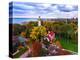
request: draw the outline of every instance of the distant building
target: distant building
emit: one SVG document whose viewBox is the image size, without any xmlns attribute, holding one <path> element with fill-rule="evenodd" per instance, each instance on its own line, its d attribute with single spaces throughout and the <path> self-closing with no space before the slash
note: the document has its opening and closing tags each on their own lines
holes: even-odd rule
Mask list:
<svg viewBox="0 0 80 60">
<path fill-rule="evenodd" d="M 38 22 L 38 26 L 41 26 L 41 19 L 39 15 Z"/>
</svg>

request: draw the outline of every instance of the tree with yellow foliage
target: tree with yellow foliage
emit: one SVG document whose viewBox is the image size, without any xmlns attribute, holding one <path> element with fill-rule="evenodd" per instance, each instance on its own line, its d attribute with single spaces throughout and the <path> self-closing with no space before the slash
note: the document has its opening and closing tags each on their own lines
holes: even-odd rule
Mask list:
<svg viewBox="0 0 80 60">
<path fill-rule="evenodd" d="M 33 40 L 40 40 L 42 36 L 43 37 L 47 35 L 47 33 L 46 28 L 43 26 L 37 26 L 39 27 L 35 27 L 33 28 L 31 33 L 30 36 Z"/>
<path fill-rule="evenodd" d="M 41 52 L 42 46 L 43 45 L 39 42 L 41 42 L 41 38 L 46 35 L 47 35 L 46 28 L 43 26 L 37 26 L 39 27 L 35 27 L 33 28 L 31 33 L 30 36 L 33 42 L 32 45 L 32 49 L 31 47 L 32 51 L 32 56 L 39 56 Z"/>
</svg>

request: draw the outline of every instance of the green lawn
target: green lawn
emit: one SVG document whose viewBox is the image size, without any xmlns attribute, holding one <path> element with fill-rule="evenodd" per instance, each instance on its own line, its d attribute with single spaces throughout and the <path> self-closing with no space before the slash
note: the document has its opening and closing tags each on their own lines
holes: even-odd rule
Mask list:
<svg viewBox="0 0 80 60">
<path fill-rule="evenodd" d="M 76 52 L 78 52 L 78 44 L 75 44 L 71 42 L 67 41 L 64 39 L 59 40 L 58 37 L 57 38 L 60 42 L 63 48 L 69 50 Z"/>
<path fill-rule="evenodd" d="M 60 41 L 63 47 L 63 48 L 76 52 L 78 52 L 77 49 L 78 51 L 78 47 L 77 44 L 74 44 L 70 42 L 71 43 L 67 43 L 63 40 Z"/>
</svg>

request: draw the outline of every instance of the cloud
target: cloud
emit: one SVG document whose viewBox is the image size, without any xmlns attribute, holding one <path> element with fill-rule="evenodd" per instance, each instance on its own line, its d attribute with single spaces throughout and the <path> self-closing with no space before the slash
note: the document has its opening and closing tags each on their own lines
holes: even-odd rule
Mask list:
<svg viewBox="0 0 80 60">
<path fill-rule="evenodd" d="M 77 10 L 78 8 L 75 7 L 71 5 L 58 5 L 58 9 L 61 11 L 65 12 L 69 12 Z"/>
<path fill-rule="evenodd" d="M 15 18 L 16 17 L 21 18 L 21 17 L 25 18 L 29 17 L 33 18 L 32 17 L 36 18 L 36 17 L 40 16 L 44 18 L 48 18 L 46 17 L 50 18 L 48 17 L 52 18 L 50 17 L 57 18 L 71 18 L 75 16 L 77 16 L 78 6 L 72 5 L 56 4 L 49 4 L 45 3 L 47 4 L 43 3 L 45 4 L 41 3 L 30 3 L 26 2 L 28 3 L 24 2 L 13 2 L 13 14 L 14 12 L 13 17 Z M 11 9 L 11 4 L 10 7 Z M 10 9 L 10 11 L 11 11 L 11 10 Z"/>
</svg>

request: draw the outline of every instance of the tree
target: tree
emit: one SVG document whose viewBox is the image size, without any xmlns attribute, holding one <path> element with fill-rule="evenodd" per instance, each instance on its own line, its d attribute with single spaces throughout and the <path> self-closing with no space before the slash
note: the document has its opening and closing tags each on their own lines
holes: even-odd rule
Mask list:
<svg viewBox="0 0 80 60">
<path fill-rule="evenodd" d="M 71 40 L 69 38 L 72 32 L 73 33 L 74 32 L 73 27 L 69 24 L 64 24 L 62 27 L 61 32 L 62 30 L 63 36 L 67 42 L 68 41 Z"/>
<path fill-rule="evenodd" d="M 32 55 L 33 57 L 40 56 L 41 51 L 42 47 L 41 43 L 37 42 L 34 42 L 32 46 Z"/>
<path fill-rule="evenodd" d="M 43 26 L 37 26 L 39 27 L 34 27 L 32 30 L 31 34 L 30 35 L 32 42 L 33 40 L 32 45 L 32 56 L 39 56 L 41 52 L 42 46 L 41 42 L 41 38 L 44 36 L 46 36 L 47 32 L 46 33 L 46 28 Z"/>
<path fill-rule="evenodd" d="M 26 27 L 22 25 L 18 24 L 13 24 L 13 28 L 12 26 L 13 30 L 13 34 L 15 35 L 19 35 L 22 31 L 25 31 Z"/>
<path fill-rule="evenodd" d="M 53 22 L 45 21 L 44 21 L 42 25 L 48 29 L 46 30 L 51 30 L 53 25 Z"/>
<path fill-rule="evenodd" d="M 28 23 L 23 25 L 27 28 L 25 29 L 26 35 L 26 37 L 30 38 L 28 37 L 30 37 L 30 33 L 33 28 L 33 27 L 37 26 L 37 22 L 28 22 Z"/>
<path fill-rule="evenodd" d="M 41 37 L 46 36 L 47 32 L 46 33 L 46 28 L 42 26 L 37 26 L 39 27 L 35 27 L 33 28 L 31 33 L 30 36 L 33 40 L 39 40 L 40 42 L 41 38 Z"/>
</svg>

